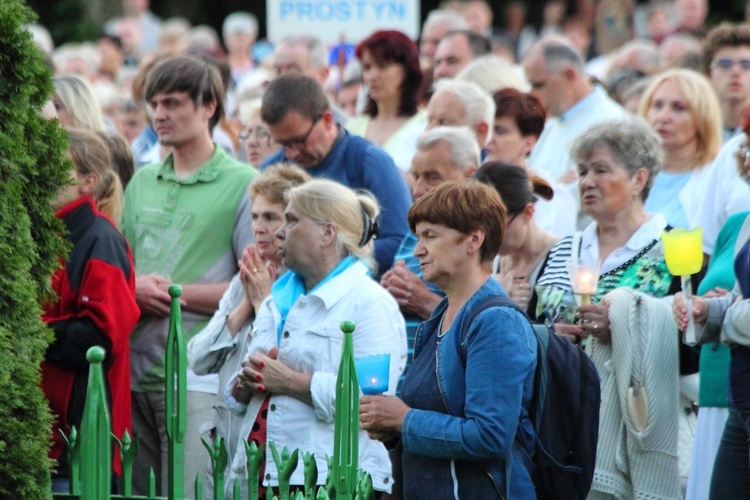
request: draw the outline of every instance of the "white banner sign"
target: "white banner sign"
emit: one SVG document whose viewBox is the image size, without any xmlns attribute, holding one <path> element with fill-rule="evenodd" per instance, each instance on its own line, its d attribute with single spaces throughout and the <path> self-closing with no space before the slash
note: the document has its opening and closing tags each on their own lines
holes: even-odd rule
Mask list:
<svg viewBox="0 0 750 500">
<path fill-rule="evenodd" d="M 269 39 L 273 44 L 285 36 L 303 34 L 315 35 L 330 45 L 339 43 L 342 37 L 349 43 L 357 43 L 378 29 L 390 29 L 399 30 L 415 40 L 418 38 L 420 22 L 419 0 L 267 0 L 267 30 Z"/>
</svg>

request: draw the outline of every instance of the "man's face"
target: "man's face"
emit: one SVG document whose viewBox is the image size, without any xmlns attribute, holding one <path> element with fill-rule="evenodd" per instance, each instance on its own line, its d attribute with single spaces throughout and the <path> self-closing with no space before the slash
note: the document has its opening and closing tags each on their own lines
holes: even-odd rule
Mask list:
<svg viewBox="0 0 750 500">
<path fill-rule="evenodd" d="M 287 74 L 300 74 L 308 76 L 323 84 L 325 79 L 321 71 L 312 67 L 310 63 L 309 52 L 306 46 L 302 44 L 295 44 L 293 45 L 282 43 L 275 49 L 273 64 L 275 75 L 277 77 Z"/>
<path fill-rule="evenodd" d="M 452 164 L 450 148 L 447 142 L 443 141 L 439 141 L 429 149 L 417 151 L 412 159 L 412 166 L 410 172 L 413 179 L 413 197 L 415 201 L 431 189 L 445 182 L 461 180 L 465 178 L 464 173 L 461 169 Z"/>
<path fill-rule="evenodd" d="M 697 30 L 703 28 L 705 24 L 705 20 L 708 13 L 708 6 L 706 0 L 677 0 L 675 3 L 675 10 L 681 26 L 689 30 Z"/>
<path fill-rule="evenodd" d="M 427 111 L 427 123 L 426 130 L 439 126 L 467 126 L 469 125 L 466 119 L 465 111 L 459 100 L 447 91 L 438 90 L 431 98 L 428 104 Z"/>
<path fill-rule="evenodd" d="M 434 76 L 435 82 L 441 78 L 453 78 L 457 73 L 471 62 L 474 58 L 469 46 L 467 37 L 462 34 L 456 34 L 442 39 L 437 47 L 434 58 Z"/>
<path fill-rule="evenodd" d="M 731 102 L 735 103 L 745 101 L 750 97 L 750 46 L 739 46 L 737 47 L 725 47 L 718 50 L 712 61 L 710 71 L 710 79 L 719 98 L 722 103 Z M 747 70 L 742 66 L 747 66 Z"/>
<path fill-rule="evenodd" d="M 160 142 L 163 146 L 171 146 L 177 149 L 198 140 L 203 136 L 210 136 L 208 124 L 216 109 L 215 103 L 205 103 L 197 106 L 186 92 L 175 91 L 158 93 L 148 103 L 151 110 L 154 127 Z"/>
<path fill-rule="evenodd" d="M 325 111 L 323 115 L 314 120 L 304 116 L 295 111 L 290 111 L 280 122 L 274 125 L 269 124 L 268 128 L 274 143 L 282 147 L 287 158 L 304 168 L 312 168 L 320 164 L 329 153 L 336 137 L 336 127 L 330 111 Z"/>
<path fill-rule="evenodd" d="M 548 70 L 541 54 L 532 54 L 525 60 L 523 65 L 526 76 L 531 86 L 531 93 L 540 99 L 546 109 L 551 116 L 560 116 L 568 107 L 565 95 L 566 82 L 563 74 L 553 74 Z"/>
<path fill-rule="evenodd" d="M 424 27 L 421 34 L 419 47 L 420 59 L 423 63 L 428 64 L 431 68 L 434 64 L 434 58 L 437 47 L 441 39 L 448 30 L 448 25 L 445 23 L 434 23 Z"/>
<path fill-rule="evenodd" d="M 123 10 L 126 15 L 133 15 L 137 16 L 149 9 L 149 0 L 122 0 Z"/>
</svg>

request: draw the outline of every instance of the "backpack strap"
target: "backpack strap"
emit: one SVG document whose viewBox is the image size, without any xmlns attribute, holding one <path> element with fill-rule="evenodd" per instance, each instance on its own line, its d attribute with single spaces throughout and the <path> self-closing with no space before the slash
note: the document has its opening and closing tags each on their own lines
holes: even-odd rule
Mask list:
<svg viewBox="0 0 750 500">
<path fill-rule="evenodd" d="M 466 362 L 466 336 L 471 325 L 475 318 L 482 312 L 487 309 L 494 307 L 510 307 L 520 312 L 524 317 L 528 318 L 525 311 L 521 308 L 508 296 L 494 295 L 483 299 L 470 313 L 467 318 L 463 321 L 461 330 L 459 343 L 461 360 L 464 366 Z"/>
</svg>

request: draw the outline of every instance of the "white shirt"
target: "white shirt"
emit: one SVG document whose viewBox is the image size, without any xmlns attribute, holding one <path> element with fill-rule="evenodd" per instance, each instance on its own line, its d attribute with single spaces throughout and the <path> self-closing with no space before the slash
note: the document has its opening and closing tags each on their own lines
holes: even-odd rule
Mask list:
<svg viewBox="0 0 750 500">
<path fill-rule="evenodd" d="M 659 238 L 667 225 L 666 220 L 662 215 L 657 214 L 640 226 L 624 246 L 610 253 L 600 267 L 600 275 L 610 271 L 623 264 L 634 257 L 655 239 Z M 582 262 L 594 262 L 600 260 L 597 233 L 597 225 L 594 221 L 582 232 L 580 253 Z"/>
<path fill-rule="evenodd" d="M 301 296 L 288 313 L 280 341 L 278 358 L 295 371 L 312 374 L 311 389 L 313 407 L 288 395 L 273 395 L 270 401 L 267 422 L 267 443 L 274 442 L 279 450 L 283 447 L 314 453 L 318 469 L 318 484 L 323 484 L 327 475 L 326 454 L 333 455 L 336 381 L 343 343 L 340 323 L 345 320 L 352 320 L 356 326 L 353 336 L 355 358 L 374 354 L 389 353 L 391 358 L 388 394 L 394 395 L 398 380 L 406 365 L 406 336 L 404 320 L 395 301 L 389 293 L 367 275 L 366 265 L 357 262 L 310 294 Z M 390 492 L 393 481 L 388 453 L 383 444 L 369 439 L 365 431 L 359 431 L 359 466 L 371 474 L 375 490 Z M 268 351 L 277 345 L 277 325 L 281 320 L 279 311 L 272 297 L 268 297 L 261 306 L 254 324 L 252 333 L 242 358 L 257 351 Z M 264 398 L 254 396 L 246 407 L 230 396 L 231 388 L 236 382 L 235 377 L 227 386 L 227 405 L 245 413 L 239 437 L 247 438 Z M 244 446 L 240 444 L 233 459 L 230 476 L 225 486 L 230 493 L 235 476 L 246 481 L 246 461 Z M 278 472 L 267 444 L 265 484 L 278 485 Z M 302 461 L 291 477 L 291 484 L 304 484 Z"/>
<path fill-rule="evenodd" d="M 607 96 L 606 92 L 600 87 L 595 87 L 591 93 L 568 109 L 559 117 L 549 119 L 538 141 L 532 149 L 528 160 L 533 169 L 544 173 L 554 181 L 558 181 L 567 170 L 574 169 L 575 165 L 570 156 L 570 149 L 574 140 L 593 125 L 610 120 L 622 119 L 628 116 L 627 111 Z"/>
</svg>

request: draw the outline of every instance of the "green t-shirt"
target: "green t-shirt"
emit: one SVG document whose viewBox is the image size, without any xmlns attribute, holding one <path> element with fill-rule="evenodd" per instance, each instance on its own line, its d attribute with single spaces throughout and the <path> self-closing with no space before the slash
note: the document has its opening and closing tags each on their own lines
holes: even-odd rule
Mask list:
<svg viewBox="0 0 750 500">
<path fill-rule="evenodd" d="M 257 172 L 253 167 L 236 161 L 225 153 L 222 148 L 216 146 L 214 154 L 198 171 L 189 177 L 182 179 L 176 178 L 171 154 L 163 163 L 143 167 L 132 178 L 126 190 L 122 231 L 131 246 L 136 266 L 136 276 L 156 274 L 166 277 L 176 284 L 205 284 L 229 282 L 238 270 L 237 263 L 244 249 L 252 240 L 250 203 L 247 186 Z M 131 337 L 131 379 L 133 392 L 164 391 L 165 369 L 164 359 L 169 319 L 143 315 Z M 186 342 L 206 325 L 211 316 L 183 309 L 182 319 Z"/>
</svg>

